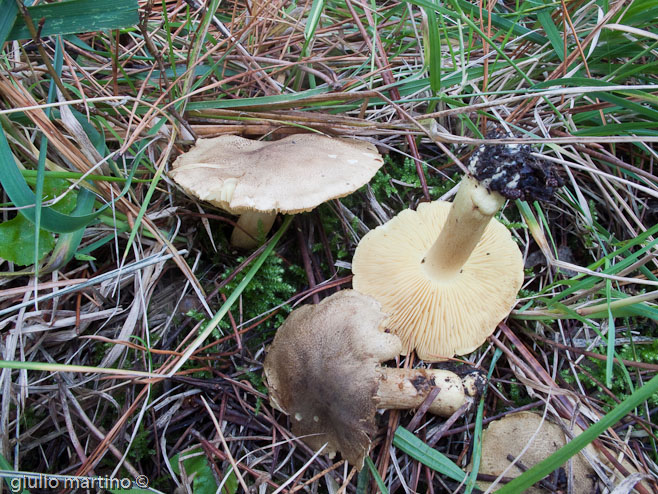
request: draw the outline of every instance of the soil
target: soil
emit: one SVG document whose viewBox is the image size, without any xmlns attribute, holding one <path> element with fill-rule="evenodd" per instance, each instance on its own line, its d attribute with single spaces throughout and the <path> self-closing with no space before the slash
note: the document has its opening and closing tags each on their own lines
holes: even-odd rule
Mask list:
<svg viewBox="0 0 658 494">
<path fill-rule="evenodd" d="M 507 199 L 536 200 L 550 201 L 557 189 L 563 185 L 563 179 L 558 175 L 556 167 L 546 160 L 539 159 L 532 155 L 532 146 L 525 144 L 503 144 L 499 145 L 482 145 L 471 159 L 469 166 L 469 170 L 479 182 L 484 183 L 488 189 L 496 191 Z"/>
</svg>

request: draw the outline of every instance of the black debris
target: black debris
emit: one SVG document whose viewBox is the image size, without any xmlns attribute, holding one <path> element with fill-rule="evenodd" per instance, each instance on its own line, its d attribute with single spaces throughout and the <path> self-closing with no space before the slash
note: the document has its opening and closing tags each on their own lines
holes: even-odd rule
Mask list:
<svg viewBox="0 0 658 494">
<path fill-rule="evenodd" d="M 558 188 L 562 186 L 564 182 L 557 172 L 556 167 L 546 160 L 536 158 L 531 153 L 531 146 L 527 144 L 503 144 L 499 145 L 481 145 L 471 159 L 469 165 L 469 171 L 479 182 L 483 183 L 491 190 L 495 190 L 508 199 L 537 200 L 550 201 Z"/>
</svg>

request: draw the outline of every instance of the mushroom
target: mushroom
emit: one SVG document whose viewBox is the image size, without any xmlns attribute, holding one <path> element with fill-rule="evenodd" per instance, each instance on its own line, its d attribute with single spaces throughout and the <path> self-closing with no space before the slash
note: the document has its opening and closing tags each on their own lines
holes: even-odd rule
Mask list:
<svg viewBox="0 0 658 494">
<path fill-rule="evenodd" d="M 324 452 L 332 456 L 338 451 L 351 463 L 360 469 L 371 445 L 371 436 L 376 432 L 375 415 L 377 409 L 412 409 L 420 406 L 434 386 L 440 388 L 439 394 L 429 407 L 429 412 L 443 416 L 449 416 L 466 404 L 470 403 L 483 387 L 484 379 L 479 372 L 470 373 L 463 378 L 448 370 L 383 368 L 379 364 L 400 354 L 401 344 L 398 336 L 382 332 L 382 323 L 385 318 L 376 300 L 352 290 L 342 290 L 317 304 L 303 306 L 293 311 L 278 330 L 264 362 L 264 370 L 271 403 L 277 409 L 291 416 L 292 431 L 313 449 L 319 450 L 326 444 Z"/>
<path fill-rule="evenodd" d="M 348 195 L 367 183 L 384 162 L 373 144 L 353 139 L 333 138 L 315 134 L 297 134 L 275 141 L 257 141 L 229 135 L 208 139 L 199 139 L 193 148 L 176 159 L 169 175 L 188 194 L 217 206 L 240 217 L 231 237 L 231 245 L 247 248 L 255 247 L 260 232 L 267 234 L 278 212 L 295 213 L 309 211 L 326 201 Z"/>
<path fill-rule="evenodd" d="M 499 420 L 493 422 L 483 431 L 481 459 L 479 473 L 497 477 L 501 475 L 508 478 L 514 478 L 545 459 L 567 443 L 562 427 L 547 420 L 542 420 L 542 416 L 533 412 L 517 412 L 510 414 Z M 573 494 L 586 494 L 597 492 L 595 472 L 581 452 L 572 458 L 570 465 L 573 471 Z M 566 464 L 560 470 L 557 478 L 565 481 L 569 476 Z M 535 494 L 541 494 L 548 491 L 536 485 L 525 492 Z M 491 486 L 491 482 L 478 481 L 479 489 L 486 490 Z M 585 450 L 594 458 L 599 457 L 593 447 L 589 444 Z M 583 431 L 575 425 L 574 434 L 579 434 Z M 545 480 L 552 481 L 554 476 L 550 476 Z M 514 459 L 514 465 L 510 467 Z M 500 488 L 504 484 L 498 484 Z"/>
<path fill-rule="evenodd" d="M 543 418 L 539 413 L 526 411 L 511 413 L 501 419 L 491 422 L 482 434 L 481 458 L 478 473 L 496 477 L 502 476 L 511 479 L 517 477 L 526 470 L 541 462 L 561 448 L 570 440 L 565 433 L 568 429 L 574 437 L 584 432 L 581 428 L 567 420 L 552 418 L 558 424 Z M 615 484 L 618 490 L 624 482 L 628 485 L 620 491 L 627 492 L 642 492 L 638 489 L 633 490 L 627 488 L 636 484 L 643 487 L 646 492 L 652 492 L 652 487 L 645 481 L 638 482 L 643 476 L 625 454 L 620 460 L 618 444 L 614 449 L 605 448 L 601 443 L 596 448 L 590 443 L 579 453 L 571 458 L 568 464 L 563 465 L 554 473 L 525 491 L 531 494 L 542 494 L 546 492 L 571 492 L 575 494 L 589 494 L 595 492 L 602 492 L 603 486 L 598 480 L 598 475 L 593 465 L 600 464 L 608 479 L 608 485 Z M 484 491 L 493 487 L 491 482 L 478 481 L 478 487 Z M 570 490 L 566 484 L 568 479 L 572 480 Z M 497 484 L 492 490 L 502 487 L 502 484 Z M 608 458 L 615 458 L 615 463 L 611 462 Z M 472 460 L 469 469 L 473 468 Z"/>
<path fill-rule="evenodd" d="M 416 211 L 404 210 L 391 220 L 366 234 L 357 247 L 352 264 L 354 289 L 377 299 L 389 317 L 385 325 L 401 338 L 405 354 L 415 349 L 421 359 L 432 361 L 472 352 L 492 333 L 497 325 L 511 310 L 523 280 L 523 263 L 521 253 L 506 227 L 492 219 L 507 198 L 548 197 L 560 182 L 554 174 L 530 154 L 529 146 L 511 145 L 482 145 L 469 164 L 470 174 L 463 177 L 453 203 L 438 201 L 420 204 Z"/>
</svg>

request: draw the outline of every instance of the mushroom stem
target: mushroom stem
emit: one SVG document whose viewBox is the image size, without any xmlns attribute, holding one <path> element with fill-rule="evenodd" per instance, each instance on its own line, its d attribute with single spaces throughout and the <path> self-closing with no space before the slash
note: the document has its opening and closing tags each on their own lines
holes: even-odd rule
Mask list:
<svg viewBox="0 0 658 494">
<path fill-rule="evenodd" d="M 430 413 L 446 417 L 450 416 L 455 412 L 465 403 L 481 392 L 484 381 L 480 373 L 472 373 L 467 375 L 463 379 L 453 372 L 439 369 L 405 369 L 381 368 L 378 389 L 374 399 L 378 409 L 396 409 L 400 410 L 413 409 L 419 408 L 433 388 L 439 387 L 440 391 L 428 409 Z"/>
<path fill-rule="evenodd" d="M 233 246 L 246 249 L 250 249 L 258 245 L 258 238 L 260 233 L 258 225 L 262 225 L 262 232 L 266 235 L 270 230 L 276 217 L 276 213 L 247 212 L 241 215 L 238 220 L 236 226 L 233 230 L 230 242 Z"/>
<path fill-rule="evenodd" d="M 462 180 L 446 221 L 437 239 L 427 253 L 422 262 L 426 273 L 433 279 L 443 279 L 457 273 L 468 259 L 490 221 L 504 203 L 504 197 L 497 192 L 489 190 L 472 177 L 466 175 Z"/>
</svg>

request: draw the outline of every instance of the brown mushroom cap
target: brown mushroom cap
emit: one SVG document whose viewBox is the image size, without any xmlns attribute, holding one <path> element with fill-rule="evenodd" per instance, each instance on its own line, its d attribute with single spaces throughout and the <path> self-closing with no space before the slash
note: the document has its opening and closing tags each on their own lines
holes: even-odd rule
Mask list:
<svg viewBox="0 0 658 494">
<path fill-rule="evenodd" d="M 353 285 L 356 290 L 377 299 L 382 305 L 382 310 L 390 315 L 385 325 L 401 338 L 405 353 L 415 348 L 421 359 L 432 361 L 472 352 L 491 334 L 499 322 L 509 314 L 523 280 L 523 263 L 521 253 L 506 227 L 496 220 L 490 220 L 481 238 L 460 270 L 453 275 L 440 279 L 430 274 L 423 264 L 426 255 L 438 236 L 449 214 L 451 203 L 436 201 L 420 204 L 417 210 L 405 210 L 388 222 L 365 235 L 359 244 L 353 260 Z"/>
<path fill-rule="evenodd" d="M 171 178 L 190 195 L 218 206 L 233 214 L 241 214 L 253 211 L 295 213 L 309 211 L 326 201 L 348 195 L 367 183 L 384 162 L 374 145 L 360 140 L 331 138 L 315 134 L 297 134 L 275 141 L 257 141 L 229 135 L 208 139 L 199 139 L 191 150 L 179 156 L 172 165 Z"/>
<path fill-rule="evenodd" d="M 380 331 L 384 315 L 376 301 L 351 290 L 342 290 L 314 306 L 304 306 L 294 310 L 278 330 L 265 360 L 264 367 L 271 403 L 278 409 L 290 415 L 293 434 L 303 437 L 304 441 L 317 451 L 327 442 L 324 452 L 333 455 L 337 450 L 352 464 L 360 468 L 371 444 L 370 436 L 376 431 L 375 417 L 376 407 L 373 398 L 378 388 L 379 364 L 398 355 L 401 348 L 398 337 Z"/>
<path fill-rule="evenodd" d="M 504 472 L 505 477 L 514 478 L 520 475 L 525 469 L 530 468 L 545 459 L 566 444 L 565 434 L 560 426 L 545 420 L 541 423 L 541 415 L 531 412 L 519 412 L 510 414 L 499 420 L 492 422 L 484 431 L 482 437 L 482 452 L 479 473 L 497 476 L 501 475 L 512 462 L 506 456 L 511 455 L 516 458 L 531 440 L 532 436 L 539 430 L 529 446 L 519 460 L 524 468 L 520 468 L 518 461 L 511 469 Z M 571 463 L 573 470 L 573 494 L 589 494 L 596 491 L 596 481 L 592 467 L 581 453 L 572 458 Z M 525 492 L 536 494 L 548 492 L 538 486 L 534 486 Z M 593 458 L 598 456 L 591 445 L 586 448 Z M 485 482 L 478 482 L 480 488 L 485 490 L 492 484 Z M 578 428 L 573 433 L 578 434 L 583 431 Z M 505 484 L 498 484 L 499 489 Z"/>
</svg>

